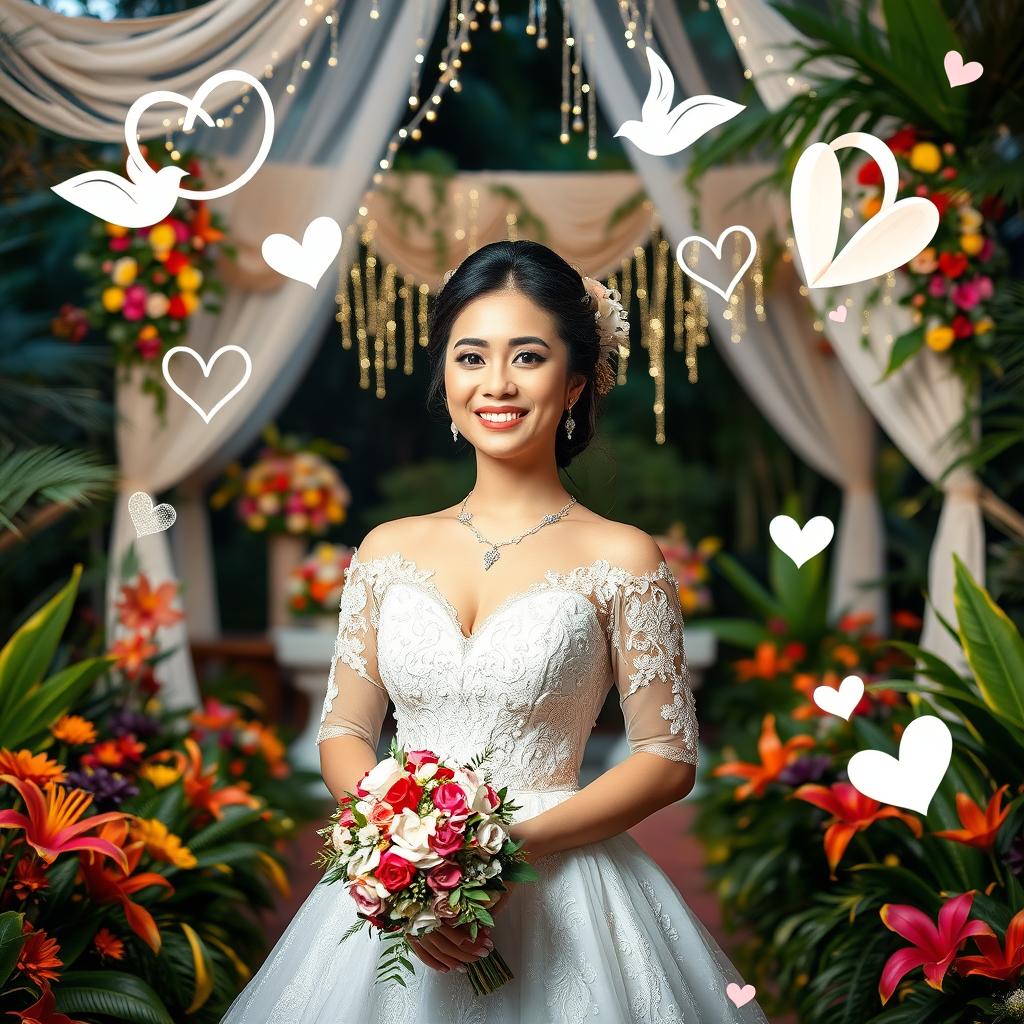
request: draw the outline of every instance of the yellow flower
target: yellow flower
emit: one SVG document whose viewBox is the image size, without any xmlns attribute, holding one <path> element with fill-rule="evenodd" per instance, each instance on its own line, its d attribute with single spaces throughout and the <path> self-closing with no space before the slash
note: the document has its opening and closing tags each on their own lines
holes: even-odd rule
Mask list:
<svg viewBox="0 0 1024 1024">
<path fill-rule="evenodd" d="M 320 543 L 316 548 L 316 556 L 321 562 L 330 563 L 335 559 L 335 550 L 333 545 L 329 543 Z"/>
<path fill-rule="evenodd" d="M 105 229 L 108 236 L 115 237 L 124 237 L 128 232 L 128 228 L 123 226 L 107 222 L 105 225 Z"/>
<path fill-rule="evenodd" d="M 711 536 L 702 539 L 697 545 L 696 549 L 699 554 L 709 558 L 715 555 L 722 548 L 722 542 L 721 538 Z"/>
<path fill-rule="evenodd" d="M 260 531 L 266 528 L 267 524 L 266 518 L 263 515 L 255 514 L 247 518 L 246 523 L 249 528 L 254 531 Z"/>
<path fill-rule="evenodd" d="M 114 263 L 111 276 L 114 284 L 121 287 L 125 287 L 132 284 L 136 280 L 138 269 L 138 265 L 135 259 L 131 257 L 122 257 Z"/>
<path fill-rule="evenodd" d="M 309 508 L 314 508 L 320 503 L 321 499 L 320 491 L 316 489 L 308 489 L 302 492 L 302 499 L 305 506 Z"/>
<path fill-rule="evenodd" d="M 926 173 L 933 173 L 939 169 L 942 163 L 941 152 L 935 145 L 929 142 L 919 142 L 913 148 L 910 155 L 910 164 L 915 170 Z"/>
<path fill-rule="evenodd" d="M 197 863 L 196 857 L 187 847 L 182 845 L 180 838 L 169 831 L 163 821 L 155 819 L 135 819 L 132 826 L 133 839 L 141 840 L 145 845 L 146 852 L 155 860 L 172 864 L 183 869 L 194 868 Z"/>
<path fill-rule="evenodd" d="M 862 201 L 860 209 L 862 217 L 867 221 L 876 215 L 881 207 L 881 199 L 876 196 L 869 196 Z"/>
<path fill-rule="evenodd" d="M 187 312 L 190 316 L 195 311 L 199 304 L 199 299 L 195 292 L 189 291 L 182 291 L 180 295 Z"/>
<path fill-rule="evenodd" d="M 154 250 L 166 252 L 172 248 L 176 240 L 176 234 L 173 228 L 168 224 L 157 224 L 150 231 L 148 237 L 149 242 Z"/>
<path fill-rule="evenodd" d="M 101 301 L 104 309 L 108 312 L 113 313 L 117 312 L 123 307 L 124 301 L 124 293 L 122 289 L 117 287 L 109 287 L 103 290 L 101 297 Z"/>
<path fill-rule="evenodd" d="M 960 235 L 960 247 L 964 253 L 970 256 L 976 255 L 980 252 L 984 245 L 984 236 L 978 233 Z"/>
<path fill-rule="evenodd" d="M 983 222 L 983 215 L 973 207 L 965 206 L 959 209 L 960 226 L 962 230 L 966 232 L 976 232 Z"/>
<path fill-rule="evenodd" d="M 925 340 L 927 345 L 935 351 L 940 352 L 948 350 L 955 339 L 955 335 L 951 327 L 945 326 L 940 326 L 932 328 L 926 332 Z"/>
<path fill-rule="evenodd" d="M 175 768 L 169 765 L 147 764 L 140 768 L 138 774 L 152 784 L 158 789 L 162 790 L 173 784 L 180 776 L 180 772 Z"/>
<path fill-rule="evenodd" d="M 201 271 L 191 266 L 186 266 L 177 274 L 177 282 L 180 288 L 184 291 L 197 291 L 203 283 L 203 275 Z"/>
<path fill-rule="evenodd" d="M 974 326 L 974 333 L 977 335 L 986 333 L 994 328 L 994 322 L 991 318 L 985 317 L 978 321 Z"/>
</svg>

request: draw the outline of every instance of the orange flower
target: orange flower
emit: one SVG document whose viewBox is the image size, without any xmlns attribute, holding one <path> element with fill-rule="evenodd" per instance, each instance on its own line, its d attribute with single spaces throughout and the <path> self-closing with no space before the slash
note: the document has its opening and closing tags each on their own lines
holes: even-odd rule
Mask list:
<svg viewBox="0 0 1024 1024">
<path fill-rule="evenodd" d="M 1007 982 L 1014 980 L 1024 966 L 1024 910 L 1017 913 L 1010 921 L 1005 934 L 1005 948 L 1000 947 L 998 940 L 993 936 L 977 935 L 974 939 L 981 955 L 958 958 L 955 965 L 957 972 L 964 976 L 978 975 L 1000 981 Z"/>
<path fill-rule="evenodd" d="M 145 752 L 145 745 L 135 739 L 134 735 L 130 733 L 113 739 L 109 739 L 95 745 L 92 750 L 82 756 L 81 763 L 89 767 L 103 766 L 112 769 L 121 769 L 128 765 L 129 767 L 140 762 Z"/>
<path fill-rule="evenodd" d="M 217 790 L 213 789 L 217 774 L 217 767 L 212 765 L 205 775 L 200 746 L 190 737 L 185 737 L 183 742 L 188 752 L 188 758 L 179 751 L 168 752 L 175 758 L 184 777 L 184 791 L 190 806 L 204 810 L 217 819 L 223 818 L 222 808 L 227 805 L 242 804 L 252 808 L 260 807 L 260 801 L 246 791 L 248 783 L 223 787 Z"/>
<path fill-rule="evenodd" d="M 13 785 L 18 791 L 25 803 L 28 815 L 9 809 L 0 811 L 0 828 L 20 828 L 24 830 L 26 840 L 46 863 L 50 864 L 62 853 L 81 850 L 90 850 L 113 858 L 127 870 L 127 863 L 123 851 L 101 838 L 79 835 L 93 828 L 123 818 L 123 813 L 110 811 L 79 820 L 93 800 L 92 794 L 79 789 L 69 791 L 51 781 L 46 784 L 45 798 L 36 783 L 7 774 L 0 774 L 0 779 Z"/>
<path fill-rule="evenodd" d="M 856 649 L 847 644 L 840 644 L 835 647 L 831 653 L 833 658 L 846 668 L 855 668 L 860 662 L 860 656 Z"/>
<path fill-rule="evenodd" d="M 173 892 L 174 888 L 164 876 L 154 872 L 145 872 L 132 876 L 144 849 L 143 841 L 124 842 L 128 835 L 128 824 L 122 814 L 120 820 L 105 824 L 101 834 L 103 841 L 117 850 L 124 864 L 123 871 L 118 872 L 101 863 L 90 850 L 80 856 L 82 874 L 89 897 L 98 904 L 120 903 L 130 927 L 156 953 L 160 953 L 161 937 L 156 923 L 149 910 L 130 899 L 131 894 L 152 885 L 160 885 Z"/>
<path fill-rule="evenodd" d="M 769 783 L 777 779 L 785 767 L 798 757 L 800 751 L 815 746 L 815 740 L 809 735 L 798 735 L 782 743 L 775 728 L 775 715 L 766 714 L 763 720 L 761 733 L 758 743 L 758 752 L 762 763 L 727 762 L 716 767 L 712 773 L 715 777 L 724 776 L 737 776 L 750 780 L 737 788 L 735 795 L 736 799 L 744 799 L 752 793 L 760 798 Z"/>
<path fill-rule="evenodd" d="M 0 751 L 0 772 L 41 785 L 49 781 L 64 782 L 66 777 L 63 766 L 57 762 L 49 759 L 45 753 L 33 754 L 28 748 L 13 752 L 3 747 Z"/>
<path fill-rule="evenodd" d="M 195 246 L 202 249 L 206 244 L 218 242 L 224 238 L 224 233 L 212 226 L 210 213 L 205 203 L 201 203 L 193 215 L 190 226 L 193 238 L 201 240 L 201 244 Z"/>
<path fill-rule="evenodd" d="M 124 959 L 124 942 L 105 927 L 99 929 L 94 937 L 94 944 L 102 957 L 118 960 Z"/>
<path fill-rule="evenodd" d="M 913 630 L 917 630 L 922 627 L 923 621 L 920 616 L 907 610 L 898 610 L 893 612 L 891 617 L 893 626 L 900 629 Z"/>
<path fill-rule="evenodd" d="M 63 963 L 58 955 L 60 947 L 56 940 L 48 936 L 45 931 L 34 929 L 31 921 L 24 919 L 21 932 L 27 937 L 16 961 L 15 968 L 25 974 L 35 985 L 42 985 L 44 981 L 58 979 L 59 975 L 55 968 L 63 967 Z"/>
<path fill-rule="evenodd" d="M 865 611 L 848 613 L 841 618 L 837 626 L 840 631 L 846 633 L 853 633 L 866 626 L 871 624 L 875 617 L 873 613 Z"/>
<path fill-rule="evenodd" d="M 82 716 L 64 714 L 51 728 L 51 733 L 57 740 L 73 746 L 96 742 L 96 730 L 93 724 Z"/>
<path fill-rule="evenodd" d="M 964 828 L 959 830 L 945 830 L 932 833 L 937 837 L 973 846 L 985 850 L 991 849 L 995 842 L 999 830 L 1011 810 L 1008 806 L 1000 810 L 999 806 L 1009 785 L 1003 785 L 993 794 L 984 813 L 974 800 L 965 793 L 960 792 L 956 793 L 956 806 L 959 817 Z"/>
<path fill-rule="evenodd" d="M 56 1011 L 56 1000 L 48 981 L 44 981 L 42 985 L 42 991 L 39 999 L 27 1009 L 19 1011 L 14 1010 L 9 1011 L 9 1015 L 19 1018 L 22 1024 L 86 1024 L 79 1020 L 74 1020 L 65 1014 Z"/>
<path fill-rule="evenodd" d="M 170 607 L 177 592 L 177 585 L 170 581 L 165 582 L 153 590 L 145 574 L 139 573 L 137 586 L 124 585 L 117 608 L 120 622 L 129 630 L 152 633 L 161 626 L 170 626 L 184 619 L 183 613 Z"/>
<path fill-rule="evenodd" d="M 800 786 L 793 795 L 826 811 L 833 816 L 824 838 L 824 847 L 830 869 L 831 877 L 835 878 L 835 870 L 854 835 L 880 820 L 896 818 L 904 822 L 918 838 L 922 833 L 921 821 L 911 815 L 863 795 L 849 782 L 836 782 L 830 788 L 811 784 Z"/>
<path fill-rule="evenodd" d="M 213 697 L 209 697 L 204 700 L 202 710 L 193 712 L 189 715 L 189 721 L 198 728 L 216 731 L 237 723 L 240 717 L 238 709 L 225 704 Z"/>
<path fill-rule="evenodd" d="M 108 653 L 117 659 L 115 666 L 123 671 L 130 677 L 135 677 L 143 667 L 145 660 L 158 653 L 158 647 L 149 641 L 143 633 L 136 633 L 126 638 L 122 637 L 113 646 Z"/>
<path fill-rule="evenodd" d="M 49 888 L 49 880 L 37 857 L 31 856 L 20 858 L 15 867 L 12 883 L 14 893 L 18 899 L 23 901 L 38 892 L 42 892 Z"/>
<path fill-rule="evenodd" d="M 775 678 L 779 673 L 791 670 L 793 666 L 792 659 L 785 654 L 780 654 L 774 642 L 768 641 L 758 644 L 752 659 L 740 659 L 735 662 L 735 669 L 737 680 L 741 682 L 756 678 L 770 680 Z"/>
</svg>

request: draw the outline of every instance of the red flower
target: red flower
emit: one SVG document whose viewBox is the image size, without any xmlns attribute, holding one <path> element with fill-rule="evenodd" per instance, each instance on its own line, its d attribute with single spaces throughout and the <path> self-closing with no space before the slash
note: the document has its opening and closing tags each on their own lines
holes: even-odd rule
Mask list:
<svg viewBox="0 0 1024 1024">
<path fill-rule="evenodd" d="M 120 622 L 128 629 L 152 634 L 159 627 L 172 625 L 184 619 L 184 614 L 170 606 L 177 593 L 177 584 L 167 580 L 153 589 L 145 573 L 139 573 L 137 586 L 124 584 L 117 608 Z"/>
<path fill-rule="evenodd" d="M 860 167 L 857 176 L 857 182 L 862 185 L 867 186 L 876 186 L 882 183 L 882 178 L 881 171 L 877 164 L 873 160 L 869 160 Z"/>
<path fill-rule="evenodd" d="M 916 967 L 923 967 L 926 983 L 941 992 L 943 979 L 956 954 L 967 939 L 973 936 L 995 936 L 990 927 L 980 920 L 967 921 L 974 895 L 972 891 L 949 900 L 939 911 L 937 925 L 919 909 L 908 905 L 885 904 L 880 911 L 881 918 L 887 927 L 913 944 L 894 953 L 885 964 L 879 983 L 879 992 L 883 1005 L 891 997 L 901 979 Z"/>
<path fill-rule="evenodd" d="M 975 937 L 975 942 L 982 955 L 959 958 L 955 963 L 955 969 L 964 976 L 978 975 L 1005 982 L 1013 981 L 1024 966 L 1024 909 L 1015 915 L 1010 922 L 1005 935 L 1005 949 L 1001 948 L 996 938 L 982 935 Z"/>
<path fill-rule="evenodd" d="M 923 622 L 922 618 L 909 610 L 898 610 L 892 613 L 892 623 L 894 627 L 901 629 L 912 630 L 921 629 Z"/>
<path fill-rule="evenodd" d="M 935 205 L 939 213 L 940 217 L 944 216 L 949 206 L 950 198 L 948 194 L 941 192 L 936 192 L 928 196 L 929 200 Z"/>
<path fill-rule="evenodd" d="M 175 319 L 185 319 L 188 315 L 188 310 L 180 294 L 175 294 L 170 300 L 168 310 L 168 315 Z"/>
<path fill-rule="evenodd" d="M 189 264 L 187 256 L 183 253 L 177 250 L 171 250 L 168 254 L 164 264 L 167 273 L 171 275 L 176 275 Z"/>
<path fill-rule="evenodd" d="M 404 888 L 416 877 L 416 869 L 409 861 L 388 849 L 381 856 L 380 861 L 373 873 L 391 894 Z"/>
<path fill-rule="evenodd" d="M 982 812 L 978 804 L 965 793 L 960 792 L 956 793 L 956 806 L 959 818 L 964 828 L 959 830 L 946 830 L 933 833 L 936 837 L 943 838 L 986 850 L 991 849 L 995 842 L 998 832 L 1010 811 L 1009 805 L 1001 810 L 999 806 L 1008 786 L 1003 784 L 989 800 L 986 810 Z"/>
<path fill-rule="evenodd" d="M 41 988 L 41 994 L 38 1000 L 26 1009 L 18 1011 L 9 1011 L 10 1015 L 19 1018 L 21 1024 L 85 1024 L 79 1020 L 74 1020 L 65 1014 L 56 1011 L 56 1000 L 48 981 L 43 981 Z"/>
<path fill-rule="evenodd" d="M 394 810 L 397 815 L 407 808 L 416 811 L 424 789 L 408 774 L 404 774 L 388 789 L 383 798 Z"/>
<path fill-rule="evenodd" d="M 834 817 L 824 836 L 824 846 L 832 877 L 835 878 L 835 869 L 854 835 L 880 820 L 894 818 L 901 820 L 910 827 L 915 836 L 921 837 L 922 827 L 918 819 L 891 806 L 884 806 L 878 801 L 863 795 L 849 782 L 836 782 L 829 788 L 818 785 L 802 785 L 796 791 L 794 796 L 826 811 Z"/>
<path fill-rule="evenodd" d="M 958 277 L 966 270 L 968 263 L 967 256 L 961 252 L 954 253 L 944 252 L 939 255 L 938 261 L 940 268 L 947 278 L 954 279 Z"/>
<path fill-rule="evenodd" d="M 900 153 L 909 152 L 915 144 L 917 140 L 914 129 L 908 127 L 898 131 L 887 140 L 887 144 L 894 153 Z"/>
<path fill-rule="evenodd" d="M 972 321 L 966 316 L 962 314 L 959 314 L 953 318 L 951 326 L 956 339 L 961 339 L 969 337 L 974 333 Z"/>
</svg>

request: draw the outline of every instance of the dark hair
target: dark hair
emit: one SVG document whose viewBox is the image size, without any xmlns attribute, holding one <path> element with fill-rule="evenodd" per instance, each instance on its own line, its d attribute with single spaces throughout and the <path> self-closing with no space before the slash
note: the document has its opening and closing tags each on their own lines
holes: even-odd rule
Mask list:
<svg viewBox="0 0 1024 1024">
<path fill-rule="evenodd" d="M 531 240 L 490 242 L 476 250 L 461 263 L 439 292 L 429 322 L 428 360 L 431 366 L 431 377 L 428 389 L 428 407 L 444 395 L 445 355 L 452 325 L 468 303 L 486 294 L 510 289 L 520 292 L 552 316 L 559 336 L 569 348 L 568 375 L 582 374 L 588 379 L 571 411 L 575 426 L 570 440 L 564 430 L 565 411 L 556 435 L 555 453 L 557 467 L 564 468 L 589 445 L 595 434 L 601 396 L 596 392 L 594 379 L 600 348 L 596 322 L 580 272 L 547 246 Z"/>
</svg>

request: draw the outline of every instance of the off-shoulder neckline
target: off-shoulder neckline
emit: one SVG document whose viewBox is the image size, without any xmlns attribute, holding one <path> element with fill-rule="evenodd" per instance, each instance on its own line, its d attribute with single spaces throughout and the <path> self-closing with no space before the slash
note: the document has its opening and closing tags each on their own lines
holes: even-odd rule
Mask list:
<svg viewBox="0 0 1024 1024">
<path fill-rule="evenodd" d="M 662 558 L 655 569 L 647 573 L 638 574 L 601 558 L 595 560 L 588 564 L 576 566 L 564 571 L 547 570 L 542 579 L 533 582 L 525 588 L 507 595 L 483 620 L 477 622 L 474 631 L 467 635 L 456 608 L 433 579 L 438 570 L 430 567 L 420 567 L 415 560 L 398 551 L 364 560 L 358 557 L 358 547 L 354 547 L 350 563 L 365 567 L 381 562 L 410 567 L 417 577 L 416 582 L 427 586 L 447 610 L 464 643 L 469 643 L 479 635 L 489 622 L 513 603 L 546 587 L 567 587 L 582 575 L 592 575 L 595 569 L 606 567 L 606 574 L 613 574 L 616 585 L 629 583 L 639 585 L 665 578 L 677 587 L 674 575 L 666 560 Z"/>
</svg>

